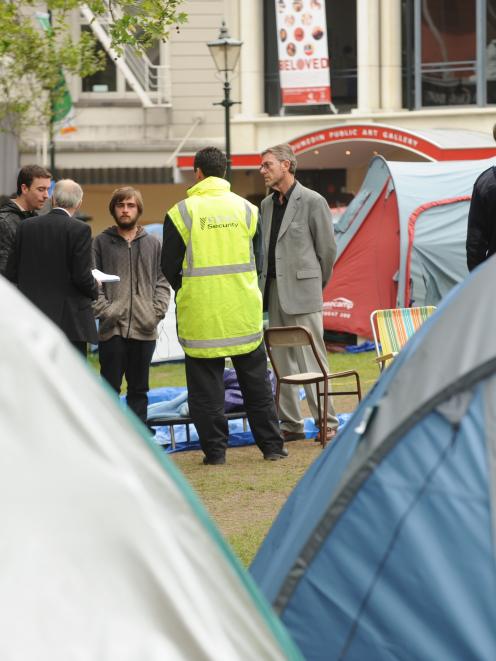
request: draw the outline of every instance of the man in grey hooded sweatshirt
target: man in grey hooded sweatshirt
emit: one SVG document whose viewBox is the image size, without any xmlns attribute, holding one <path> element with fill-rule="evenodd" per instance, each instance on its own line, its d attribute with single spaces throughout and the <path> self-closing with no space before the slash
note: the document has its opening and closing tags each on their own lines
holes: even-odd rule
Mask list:
<svg viewBox="0 0 496 661">
<path fill-rule="evenodd" d="M 105 273 L 119 276 L 121 281 L 103 283 L 94 307 L 95 316 L 99 319 L 99 351 L 101 374 L 116 392 L 120 393 L 123 375 L 127 382 L 127 404 L 145 424 L 147 417 L 149 378 L 149 369 L 157 338 L 157 324 L 165 316 L 170 298 L 170 286 L 162 273 L 160 264 L 161 250 L 160 242 L 155 236 L 148 234 L 138 221 L 143 211 L 143 200 L 140 192 L 130 187 L 115 189 L 108 208 L 117 224 L 105 230 L 94 239 L 93 246 L 95 266 Z"/>
</svg>

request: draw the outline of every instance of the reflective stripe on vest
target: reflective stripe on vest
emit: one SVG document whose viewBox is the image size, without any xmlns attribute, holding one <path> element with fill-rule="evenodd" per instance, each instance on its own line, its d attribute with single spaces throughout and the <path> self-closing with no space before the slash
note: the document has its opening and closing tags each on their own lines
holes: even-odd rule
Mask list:
<svg viewBox="0 0 496 661">
<path fill-rule="evenodd" d="M 199 276 L 220 275 L 251 272 L 256 270 L 256 265 L 252 241 L 250 241 L 250 262 L 248 263 L 220 266 L 194 267 L 191 237 L 193 221 L 187 208 L 185 200 L 183 200 L 177 204 L 177 207 L 183 222 L 189 233 L 189 240 L 186 246 L 186 258 L 187 266 L 183 271 L 183 276 L 192 277 Z M 249 231 L 251 224 L 251 208 L 245 200 L 246 224 Z"/>
<path fill-rule="evenodd" d="M 245 336 L 232 338 L 225 338 L 214 340 L 187 340 L 180 337 L 178 338 L 181 345 L 190 348 L 209 348 L 226 347 L 247 344 L 258 340 L 262 341 L 262 332 L 257 333 Z"/>
</svg>

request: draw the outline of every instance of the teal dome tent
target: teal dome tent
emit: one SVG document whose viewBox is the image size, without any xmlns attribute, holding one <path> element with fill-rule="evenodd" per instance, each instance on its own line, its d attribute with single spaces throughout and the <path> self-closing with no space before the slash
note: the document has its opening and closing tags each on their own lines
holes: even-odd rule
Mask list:
<svg viewBox="0 0 496 661">
<path fill-rule="evenodd" d="M 496 342 L 493 335 L 496 328 L 496 258 L 490 259 L 453 290 L 385 372 L 337 438 L 313 464 L 288 499 L 252 564 L 251 573 L 289 630 L 307 660 L 401 661 L 496 659 Z"/>
</svg>

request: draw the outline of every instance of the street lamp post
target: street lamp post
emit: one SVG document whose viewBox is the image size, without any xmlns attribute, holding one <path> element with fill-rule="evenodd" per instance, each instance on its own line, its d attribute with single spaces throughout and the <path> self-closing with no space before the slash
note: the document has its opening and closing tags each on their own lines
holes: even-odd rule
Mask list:
<svg viewBox="0 0 496 661">
<path fill-rule="evenodd" d="M 230 110 L 231 106 L 239 102 L 232 101 L 230 97 L 231 89 L 230 80 L 239 58 L 242 42 L 230 37 L 227 27 L 223 20 L 218 39 L 207 43 L 211 55 L 213 59 L 218 72 L 223 74 L 224 82 L 223 86 L 224 92 L 224 100 L 213 105 L 223 105 L 225 117 L 225 146 L 227 162 L 226 175 L 226 180 L 231 181 L 231 156 L 230 133 Z"/>
</svg>

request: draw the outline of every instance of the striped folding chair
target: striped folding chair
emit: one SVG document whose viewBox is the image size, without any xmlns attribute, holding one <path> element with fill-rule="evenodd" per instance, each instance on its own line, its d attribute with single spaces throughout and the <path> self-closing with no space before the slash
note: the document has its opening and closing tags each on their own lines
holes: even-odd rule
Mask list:
<svg viewBox="0 0 496 661">
<path fill-rule="evenodd" d="M 370 318 L 376 353 L 376 360 L 381 371 L 387 366 L 427 318 L 437 309 L 433 306 L 425 306 L 421 307 L 401 308 L 376 310 L 371 313 Z"/>
</svg>

